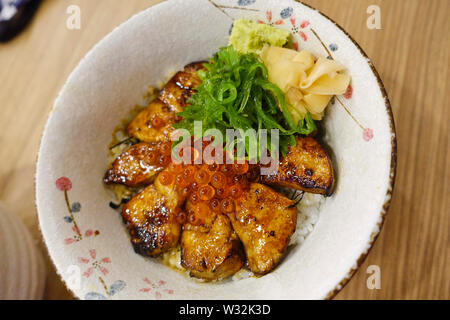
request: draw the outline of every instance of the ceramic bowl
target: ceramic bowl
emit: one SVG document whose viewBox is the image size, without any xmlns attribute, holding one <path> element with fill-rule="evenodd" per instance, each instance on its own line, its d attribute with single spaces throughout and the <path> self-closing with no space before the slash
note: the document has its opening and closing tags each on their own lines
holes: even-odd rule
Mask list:
<svg viewBox="0 0 450 320">
<path fill-rule="evenodd" d="M 73 71 L 59 94 L 44 131 L 37 164 L 36 187 L 37 206 L 41 230 L 52 259 L 60 275 L 72 292 L 81 299 L 315 299 L 330 298 L 341 289 L 361 263 L 380 231 L 391 197 L 395 173 L 395 130 L 390 105 L 381 81 L 370 60 L 346 32 L 318 11 L 294 1 L 241 0 L 227 1 L 189 0 L 169 0 L 141 12 L 117 28 L 93 48 Z M 113 130 L 136 104 L 142 103 L 144 93 L 149 85 L 157 86 L 172 72 L 190 62 L 205 59 L 227 43 L 233 20 L 243 17 L 293 31 L 295 47 L 309 50 L 318 56 L 330 56 L 343 64 L 352 78 L 352 83 L 345 95 L 337 97 L 327 112 L 324 122 L 325 140 L 332 150 L 337 182 L 335 193 L 323 203 L 315 228 L 302 244 L 292 249 L 278 267 L 267 276 L 220 283 L 198 283 L 154 260 L 142 257 L 133 251 L 126 229 L 118 212 L 110 208 L 111 195 L 104 188 L 102 178 L 107 167 L 107 149 Z"/>
</svg>

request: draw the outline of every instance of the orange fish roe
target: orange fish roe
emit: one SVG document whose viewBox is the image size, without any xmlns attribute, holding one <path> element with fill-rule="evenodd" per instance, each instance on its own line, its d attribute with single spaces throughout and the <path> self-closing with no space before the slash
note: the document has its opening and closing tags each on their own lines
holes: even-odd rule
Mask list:
<svg viewBox="0 0 450 320">
<path fill-rule="evenodd" d="M 146 155 L 146 162 L 149 164 L 154 165 L 158 164 L 159 158 L 159 154 L 156 152 L 151 152 Z"/>
<path fill-rule="evenodd" d="M 248 172 L 249 168 L 249 166 L 247 162 L 243 163 L 245 164 L 233 164 L 233 171 L 237 174 L 242 175 Z"/>
<path fill-rule="evenodd" d="M 189 201 L 192 207 L 187 214 L 183 212 L 180 215 L 179 220 L 189 221 L 191 224 L 198 225 L 211 218 L 211 215 L 219 213 L 229 213 L 235 211 L 237 206 L 236 200 L 247 190 L 250 181 L 255 181 L 259 176 L 259 167 L 250 165 L 246 162 L 243 164 L 226 164 L 220 165 L 215 163 L 198 165 L 190 164 L 178 164 L 173 162 L 168 165 L 167 169 L 160 174 L 158 178 L 162 185 L 168 185 L 174 182 L 177 192 L 182 196 Z M 161 154 L 168 153 L 167 149 L 163 149 Z"/>
<path fill-rule="evenodd" d="M 214 172 L 218 171 L 220 166 L 218 164 L 214 163 L 209 165 L 208 164 L 208 169 L 210 172 Z"/>
<path fill-rule="evenodd" d="M 184 178 L 191 183 L 194 181 L 196 170 L 196 166 L 192 165 L 188 165 L 183 171 L 183 173 L 182 173 Z"/>
<path fill-rule="evenodd" d="M 160 148 L 161 153 L 166 155 L 170 155 L 171 153 L 171 143 L 163 143 Z"/>
<path fill-rule="evenodd" d="M 235 184 L 239 184 L 243 182 L 243 180 L 245 180 L 244 176 L 242 175 L 234 175 L 232 178 L 232 183 Z"/>
<path fill-rule="evenodd" d="M 211 178 L 211 185 L 215 188 L 217 189 L 222 188 L 226 185 L 227 181 L 226 177 L 223 173 L 219 172 L 215 172 Z"/>
<path fill-rule="evenodd" d="M 181 191 L 181 194 L 183 198 L 187 197 L 190 193 L 191 192 L 191 188 L 190 186 L 186 186 L 188 187 L 184 187 Z"/>
<path fill-rule="evenodd" d="M 177 174 L 182 172 L 183 170 L 183 165 L 181 164 L 177 164 L 172 162 L 168 167 L 168 170 L 172 172 Z"/>
<path fill-rule="evenodd" d="M 209 173 L 206 170 L 202 169 L 198 171 L 197 172 L 195 176 L 195 181 L 200 185 L 208 184 L 210 181 L 211 177 Z"/>
<path fill-rule="evenodd" d="M 222 164 L 220 167 L 220 172 L 221 172 L 227 176 L 229 176 L 233 174 L 233 165 L 229 164 Z"/>
<path fill-rule="evenodd" d="M 183 188 L 188 186 L 190 182 L 183 177 L 185 176 L 181 173 L 177 175 L 175 179 L 176 186 L 179 188 Z"/>
<path fill-rule="evenodd" d="M 235 205 L 234 200 L 229 198 L 228 198 L 221 200 L 221 211 L 224 213 L 229 213 L 234 211 Z"/>
<path fill-rule="evenodd" d="M 186 220 L 187 217 L 185 212 L 184 211 L 180 211 L 179 213 L 178 211 L 177 220 L 180 224 L 183 224 Z"/>
<path fill-rule="evenodd" d="M 188 223 L 194 224 L 195 222 L 195 214 L 192 213 L 194 212 L 190 212 L 188 216 L 188 219 L 186 219 L 190 222 Z"/>
<path fill-rule="evenodd" d="M 236 199 L 237 198 L 242 194 L 242 190 L 241 186 L 237 185 L 232 185 L 234 186 L 231 186 L 229 190 L 230 196 Z"/>
<path fill-rule="evenodd" d="M 199 202 L 199 197 L 198 193 L 194 192 L 189 196 L 189 201 L 193 204 L 195 204 Z"/>
<path fill-rule="evenodd" d="M 174 175 L 168 171 L 163 171 L 158 177 L 160 183 L 165 186 L 170 185 L 174 180 Z"/>
<path fill-rule="evenodd" d="M 195 180 L 191 185 L 192 192 L 193 191 L 198 191 L 199 185 Z"/>
<path fill-rule="evenodd" d="M 217 189 L 216 190 L 216 194 L 218 198 L 223 199 L 227 197 L 229 193 L 228 190 L 229 189 L 219 188 Z"/>
<path fill-rule="evenodd" d="M 210 204 L 210 208 L 215 212 L 220 212 L 221 210 L 220 204 L 220 200 L 216 199 L 218 198 L 213 198 L 212 200 L 211 198 Z"/>
<path fill-rule="evenodd" d="M 162 166 L 166 166 L 170 163 L 171 159 L 171 156 L 169 155 L 161 155 L 159 159 L 159 164 Z"/>
<path fill-rule="evenodd" d="M 208 185 L 205 185 L 200 188 L 198 192 L 199 196 L 200 199 L 206 201 L 210 200 L 214 197 L 215 193 L 215 189 L 212 187 Z"/>
</svg>

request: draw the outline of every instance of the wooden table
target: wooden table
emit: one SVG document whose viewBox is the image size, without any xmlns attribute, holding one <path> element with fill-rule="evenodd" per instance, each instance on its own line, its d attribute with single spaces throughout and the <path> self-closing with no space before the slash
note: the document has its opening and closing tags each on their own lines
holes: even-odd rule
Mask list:
<svg viewBox="0 0 450 320">
<path fill-rule="evenodd" d="M 449 105 L 450 81 L 449 77 L 450 45 L 450 1 L 446 0 L 305 0 L 304 2 L 320 10 L 344 27 L 371 57 L 383 80 L 391 100 L 396 121 L 398 138 L 398 168 L 395 192 L 390 211 L 380 236 L 368 257 L 350 283 L 338 295 L 336 299 L 450 299 L 449 231 L 450 227 L 449 187 L 450 175 Z M 144 0 L 119 1 L 115 0 L 45 0 L 30 28 L 10 43 L 0 45 L 0 71 L 1 75 L 0 98 L 0 141 L 2 145 L 0 152 L 0 199 L 17 211 L 40 242 L 34 203 L 34 181 L 35 161 L 42 130 L 55 97 L 73 68 L 92 46 L 119 24 L 134 14 L 160 1 Z M 45 298 L 52 299 L 72 298 L 61 283 L 52 266 L 48 263 L 49 273 Z M 71 3 L 81 7 L 81 30 L 66 29 L 67 8 Z M 368 265 L 378 265 L 381 269 L 381 290 L 369 290 L 365 284 L 368 276 L 366 272 Z M 380 5 L 382 30 L 369 30 L 366 25 L 368 5 Z"/>
</svg>

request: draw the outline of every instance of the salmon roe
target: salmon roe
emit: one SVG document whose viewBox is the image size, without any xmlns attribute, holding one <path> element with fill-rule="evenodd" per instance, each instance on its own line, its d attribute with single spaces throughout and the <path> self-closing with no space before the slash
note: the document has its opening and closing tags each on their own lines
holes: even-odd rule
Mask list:
<svg viewBox="0 0 450 320">
<path fill-rule="evenodd" d="M 181 194 L 183 198 L 187 197 L 190 193 L 191 191 L 191 187 L 189 186 L 184 187 L 181 191 Z"/>
<path fill-rule="evenodd" d="M 202 169 L 198 171 L 197 172 L 195 176 L 195 181 L 200 185 L 208 184 L 210 181 L 211 177 L 209 173 L 206 170 Z"/>
<path fill-rule="evenodd" d="M 220 172 L 215 172 L 211 178 L 211 183 L 213 187 L 217 189 L 219 188 L 223 188 L 226 184 L 227 180 L 225 175 L 224 174 Z"/>
<path fill-rule="evenodd" d="M 181 173 L 183 170 L 183 165 L 181 164 L 177 164 L 172 162 L 168 167 L 168 170 L 172 172 L 178 174 L 176 173 Z"/>
<path fill-rule="evenodd" d="M 182 188 L 187 187 L 189 185 L 189 181 L 184 178 L 183 173 L 182 175 L 181 173 L 177 175 L 175 179 L 175 183 L 177 184 L 177 187 Z"/>
<path fill-rule="evenodd" d="M 213 198 L 215 194 L 215 189 L 212 187 L 208 185 L 205 185 L 200 188 L 198 192 L 200 200 L 207 201 Z"/>
<path fill-rule="evenodd" d="M 215 212 L 219 212 L 221 211 L 220 202 L 217 198 L 213 198 L 210 202 L 210 208 Z"/>
<path fill-rule="evenodd" d="M 233 184 L 237 184 L 241 183 L 244 179 L 244 176 L 242 175 L 236 175 L 232 177 L 232 182 Z"/>
<path fill-rule="evenodd" d="M 169 155 L 161 155 L 159 159 L 159 164 L 162 166 L 166 166 L 170 163 L 171 159 L 171 156 Z"/>
<path fill-rule="evenodd" d="M 170 162 L 165 170 L 158 176 L 159 182 L 163 185 L 169 185 L 174 183 L 177 191 L 182 197 L 188 199 L 191 207 L 188 212 L 181 211 L 176 218 L 180 221 L 189 221 L 190 224 L 198 225 L 207 221 L 212 214 L 223 213 L 227 214 L 236 210 L 236 201 L 243 193 L 247 189 L 248 183 L 259 176 L 259 171 L 257 166 L 250 165 L 246 162 L 242 164 L 224 164 L 220 165 L 216 163 L 198 165 L 190 164 L 182 164 Z M 166 147 L 162 147 L 160 153 L 153 152 L 156 162 L 163 162 L 167 161 L 165 157 L 170 157 L 170 146 L 168 143 Z"/>
<path fill-rule="evenodd" d="M 211 164 L 208 165 L 208 170 L 212 172 L 215 172 L 219 170 L 219 165 L 215 163 Z"/>
<path fill-rule="evenodd" d="M 199 199 L 199 197 L 198 193 L 194 192 L 189 196 L 189 201 L 193 204 L 194 204 L 198 203 Z"/>
<path fill-rule="evenodd" d="M 227 176 L 229 176 L 233 174 L 233 165 L 227 164 L 222 164 L 220 167 L 220 172 L 221 172 Z"/>
<path fill-rule="evenodd" d="M 230 196 L 234 198 L 238 198 L 242 193 L 242 188 L 238 185 L 234 185 L 232 186 L 231 186 L 229 190 Z"/>
<path fill-rule="evenodd" d="M 229 198 L 228 198 L 221 200 L 221 211 L 224 213 L 229 213 L 234 211 L 234 200 Z"/>
<path fill-rule="evenodd" d="M 160 148 L 162 154 L 169 155 L 171 154 L 171 144 L 169 143 L 163 143 Z"/>
<path fill-rule="evenodd" d="M 146 156 L 146 162 L 151 165 L 155 165 L 159 161 L 158 154 L 157 152 L 149 152 Z"/>
<path fill-rule="evenodd" d="M 179 213 L 178 211 L 177 220 L 180 224 L 183 224 L 186 220 L 186 213 L 184 211 L 180 211 Z"/>
<path fill-rule="evenodd" d="M 167 171 L 163 171 L 158 177 L 160 183 L 165 186 L 169 185 L 174 181 L 174 177 L 173 174 Z"/>
<path fill-rule="evenodd" d="M 183 177 L 190 182 L 193 182 L 195 173 L 196 173 L 196 167 L 192 165 L 188 165 L 183 171 Z"/>
<path fill-rule="evenodd" d="M 229 193 L 228 194 L 228 189 L 221 188 L 217 188 L 219 189 L 216 189 L 216 194 L 218 198 L 223 199 L 227 197 Z"/>
<path fill-rule="evenodd" d="M 247 162 L 243 163 L 245 164 L 233 164 L 233 171 L 237 174 L 242 175 L 248 172 L 249 168 L 249 166 Z"/>
<path fill-rule="evenodd" d="M 194 213 L 192 211 L 189 215 L 189 218 L 188 219 L 191 224 L 195 224 L 196 220 L 196 217 Z"/>
<path fill-rule="evenodd" d="M 198 191 L 199 185 L 195 180 L 191 185 L 191 189 L 194 191 Z"/>
</svg>

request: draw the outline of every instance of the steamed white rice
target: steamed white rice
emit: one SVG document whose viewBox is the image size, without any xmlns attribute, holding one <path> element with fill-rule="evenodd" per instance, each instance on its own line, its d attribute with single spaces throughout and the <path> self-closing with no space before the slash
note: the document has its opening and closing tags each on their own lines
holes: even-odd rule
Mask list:
<svg viewBox="0 0 450 320">
<path fill-rule="evenodd" d="M 302 200 L 297 207 L 298 215 L 296 231 L 291 238 L 291 244 L 301 245 L 312 231 L 313 231 L 315 226 L 319 219 L 320 209 L 325 199 L 323 195 L 305 193 Z"/>
</svg>

